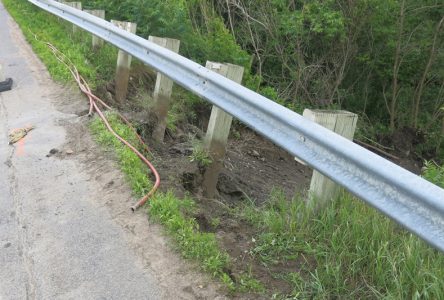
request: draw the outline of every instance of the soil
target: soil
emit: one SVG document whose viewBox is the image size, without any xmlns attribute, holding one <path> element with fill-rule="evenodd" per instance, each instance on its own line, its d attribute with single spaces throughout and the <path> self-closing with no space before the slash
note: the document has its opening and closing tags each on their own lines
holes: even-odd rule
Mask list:
<svg viewBox="0 0 444 300">
<path fill-rule="evenodd" d="M 435 155 L 434 150 L 424 151 L 421 154 L 415 150 L 418 146 L 423 145 L 426 141 L 426 134 L 411 127 L 404 127 L 398 129 L 391 134 L 381 135 L 377 137 L 378 142 L 380 146 L 384 147 L 383 151 L 391 156 L 383 155 L 385 154 L 370 148 L 368 149 L 390 160 L 394 163 L 416 174 L 420 174 L 422 169 L 424 160 L 428 160 L 434 158 Z"/>
<path fill-rule="evenodd" d="M 240 137 L 229 141 L 224 167 L 219 177 L 217 188 L 218 194 L 215 198 L 227 205 L 236 205 L 241 201 L 249 199 L 259 204 L 267 201 L 271 192 L 275 188 L 279 188 L 290 198 L 296 194 L 304 191 L 308 186 L 312 171 L 307 167 L 297 163 L 291 155 L 248 129 L 244 128 L 240 130 Z M 192 141 L 185 141 L 180 137 L 169 134 L 164 144 L 153 147 L 158 169 L 163 180 L 162 189 L 166 190 L 173 189 L 179 197 L 188 192 L 199 198 L 203 198 L 200 186 L 204 169 L 196 162 L 192 162 L 190 158 L 193 151 Z M 200 131 L 195 126 L 193 132 Z"/>
</svg>

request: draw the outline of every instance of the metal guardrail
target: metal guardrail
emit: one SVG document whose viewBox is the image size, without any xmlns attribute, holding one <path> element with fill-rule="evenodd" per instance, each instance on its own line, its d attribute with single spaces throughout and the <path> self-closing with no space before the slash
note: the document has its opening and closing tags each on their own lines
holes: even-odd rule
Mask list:
<svg viewBox="0 0 444 300">
<path fill-rule="evenodd" d="M 221 108 L 273 142 L 304 161 L 311 167 L 317 170 L 426 241 L 444 253 L 444 190 L 406 170 L 307 119 L 296 113 L 250 90 L 223 77 L 186 58 L 135 35 L 120 29 L 106 21 L 52 0 L 27 0 L 37 6 L 99 37 L 132 55 L 153 68 L 169 77 L 178 84 Z"/>
</svg>

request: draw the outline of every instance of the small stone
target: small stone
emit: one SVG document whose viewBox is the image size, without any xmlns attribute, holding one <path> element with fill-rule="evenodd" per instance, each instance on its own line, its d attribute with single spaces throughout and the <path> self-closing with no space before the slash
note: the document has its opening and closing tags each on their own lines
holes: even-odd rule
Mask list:
<svg viewBox="0 0 444 300">
<path fill-rule="evenodd" d="M 251 150 L 250 152 L 249 150 L 249 154 L 254 157 L 256 158 L 260 157 L 260 156 L 259 152 L 255 150 Z"/>
<path fill-rule="evenodd" d="M 52 149 L 48 152 L 52 155 L 56 154 L 60 151 L 58 149 L 54 148 Z"/>
<path fill-rule="evenodd" d="M 67 149 L 66 152 L 66 154 L 70 155 L 74 153 L 75 152 L 71 149 Z"/>
<path fill-rule="evenodd" d="M 7 242 L 4 246 L 4 248 L 9 248 L 12 244 L 9 242 Z"/>
</svg>

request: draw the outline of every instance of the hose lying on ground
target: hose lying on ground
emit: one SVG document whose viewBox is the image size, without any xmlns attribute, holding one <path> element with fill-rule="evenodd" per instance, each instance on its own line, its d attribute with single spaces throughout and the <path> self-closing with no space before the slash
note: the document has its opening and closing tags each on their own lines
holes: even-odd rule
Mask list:
<svg viewBox="0 0 444 300">
<path fill-rule="evenodd" d="M 58 60 L 68 68 L 79 86 L 80 90 L 88 97 L 90 106 L 89 111 L 89 115 L 92 115 L 95 110 L 109 131 L 120 141 L 133 151 L 149 168 L 155 176 L 155 183 L 150 192 L 140 199 L 135 205 L 131 206 L 133 212 L 145 203 L 157 190 L 160 184 L 160 177 L 157 171 L 150 161 L 133 146 L 114 131 L 104 114 L 99 107 L 98 103 L 107 109 L 111 110 L 112 108 L 91 92 L 91 89 L 86 81 L 79 73 L 75 65 L 60 51 L 56 47 L 49 43 L 46 43 Z M 150 152 L 148 146 L 144 143 L 142 139 L 135 129 L 125 117 L 118 113 L 117 114 L 119 117 L 125 124 L 129 126 L 136 136 L 141 144 L 147 152 Z"/>
</svg>

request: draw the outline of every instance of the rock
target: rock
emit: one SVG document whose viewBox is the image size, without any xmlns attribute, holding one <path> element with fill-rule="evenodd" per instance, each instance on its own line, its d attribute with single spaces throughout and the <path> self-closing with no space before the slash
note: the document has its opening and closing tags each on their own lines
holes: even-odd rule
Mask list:
<svg viewBox="0 0 444 300">
<path fill-rule="evenodd" d="M 59 153 L 59 150 L 55 148 L 52 149 L 48 152 L 50 153 L 45 156 L 47 157 L 51 157 L 51 156 L 56 154 Z"/>
<path fill-rule="evenodd" d="M 182 144 L 177 144 L 172 146 L 169 150 L 169 153 L 174 154 L 181 154 L 187 156 L 191 155 L 193 152 L 193 147 L 191 146 L 187 143 L 180 143 Z"/>
<path fill-rule="evenodd" d="M 68 149 L 64 152 L 66 152 L 66 154 L 70 155 L 74 153 L 75 152 L 71 149 Z"/>
<path fill-rule="evenodd" d="M 258 152 L 255 150 L 251 150 L 249 153 L 250 155 L 256 158 L 259 158 L 260 156 L 259 152 Z"/>
</svg>

